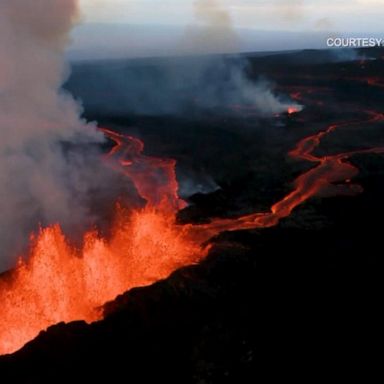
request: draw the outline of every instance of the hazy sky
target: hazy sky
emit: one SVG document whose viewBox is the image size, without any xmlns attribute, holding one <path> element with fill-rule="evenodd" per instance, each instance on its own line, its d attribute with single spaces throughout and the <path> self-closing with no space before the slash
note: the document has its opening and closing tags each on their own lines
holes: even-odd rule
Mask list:
<svg viewBox="0 0 384 384">
<path fill-rule="evenodd" d="M 351 35 L 384 37 L 383 21 L 384 17 L 384 0 L 197 0 L 227 12 L 234 28 L 245 42 L 242 50 L 268 50 L 291 49 L 307 47 L 324 48 L 325 36 Z M 194 0 L 80 0 L 83 13 L 83 24 L 74 34 L 73 50 L 77 52 L 87 51 L 100 52 L 104 46 L 106 56 L 113 51 L 117 53 L 122 48 L 122 55 L 139 56 L 156 54 L 161 51 L 171 51 L 171 46 L 176 44 L 179 32 L 169 32 L 171 27 L 180 32 L 197 24 L 193 6 Z M 274 33 L 267 36 L 268 31 Z M 277 31 L 285 31 L 278 35 Z"/>
<path fill-rule="evenodd" d="M 263 29 L 318 29 L 345 30 L 361 32 L 366 31 L 383 32 L 384 0 L 256 0 L 217 0 L 216 2 L 229 10 L 236 26 L 241 27 Z M 177 25 L 190 23 L 193 17 L 192 0 L 81 0 L 87 22 L 94 22 Z"/>
</svg>

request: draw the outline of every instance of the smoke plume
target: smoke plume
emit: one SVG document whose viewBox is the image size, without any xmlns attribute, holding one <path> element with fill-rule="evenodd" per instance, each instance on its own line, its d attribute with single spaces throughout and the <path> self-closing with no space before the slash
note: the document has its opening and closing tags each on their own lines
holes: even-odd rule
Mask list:
<svg viewBox="0 0 384 384">
<path fill-rule="evenodd" d="M 304 16 L 304 0 L 289 0 L 291 1 L 283 0 L 275 0 L 275 4 L 277 12 L 281 19 L 283 21 L 288 24 L 295 24 L 303 20 Z"/>
<path fill-rule="evenodd" d="M 82 99 L 88 112 L 123 116 L 128 113 L 142 115 L 157 115 L 161 114 L 191 116 L 191 112 L 200 113 L 215 110 L 221 114 L 230 112 L 234 106 L 242 105 L 253 108 L 261 116 L 266 117 L 286 111 L 292 104 L 290 100 L 276 96 L 267 82 L 252 78 L 248 73 L 249 64 L 245 56 L 239 55 L 224 56 L 218 54 L 238 51 L 241 43 L 234 29 L 229 11 L 218 0 L 194 0 L 194 21 L 186 30 L 177 49 L 177 54 L 187 56 L 183 58 L 177 57 L 158 60 L 143 60 L 117 64 L 108 63 L 77 65 L 74 75 L 67 87 Z M 300 110 L 300 105 L 294 107 Z"/>
<path fill-rule="evenodd" d="M 77 0 L 0 0 L 0 129 L 1 136 L 0 147 L 0 271 L 11 266 L 27 241 L 30 233 L 39 223 L 43 225 L 59 222 L 68 227 L 78 228 L 88 220 L 90 216 L 86 202 L 89 196 L 97 187 L 102 172 L 99 167 L 96 144 L 104 140 L 93 125 L 86 124 L 79 117 L 79 107 L 70 95 L 59 89 L 68 72 L 63 60 L 63 51 L 68 41 L 68 33 L 78 17 Z M 83 151 L 77 150 L 80 146 L 91 148 Z"/>
<path fill-rule="evenodd" d="M 232 26 L 232 19 L 230 13 L 216 0 L 195 0 L 193 4 L 194 10 L 194 23 L 187 27 L 184 37 L 180 46 L 180 51 L 187 53 L 201 54 L 212 53 L 228 53 L 238 51 L 240 42 L 239 38 Z"/>
<path fill-rule="evenodd" d="M 91 64 L 79 64 L 74 67 L 72 77 L 66 86 L 73 94 L 82 99 L 87 112 L 94 116 L 112 116 L 145 115 L 153 116 L 158 115 L 177 115 L 185 117 L 206 115 L 207 111 L 217 113 L 221 115 L 234 113 L 233 107 L 246 106 L 254 109 L 255 114 L 265 117 L 286 111 L 293 103 L 286 97 L 275 95 L 269 83 L 265 81 L 261 81 L 250 74 L 248 60 L 242 56 L 207 55 L 194 57 L 161 59 L 151 59 L 135 60 L 131 62 L 122 61 L 114 63 L 103 62 Z"/>
</svg>

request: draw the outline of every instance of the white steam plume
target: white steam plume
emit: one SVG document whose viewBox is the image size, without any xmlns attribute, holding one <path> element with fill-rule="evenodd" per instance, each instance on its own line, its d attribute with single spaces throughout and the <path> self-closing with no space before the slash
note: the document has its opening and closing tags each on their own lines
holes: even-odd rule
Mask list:
<svg viewBox="0 0 384 384">
<path fill-rule="evenodd" d="M 71 150 L 74 145 L 96 143 L 101 141 L 102 137 L 92 125 L 87 125 L 79 119 L 79 108 L 71 96 L 59 90 L 67 71 L 63 59 L 63 51 L 68 41 L 68 34 L 78 15 L 77 0 L 0 0 L 0 188 L 0 271 L 10 266 L 14 259 L 10 260 L 10 255 L 16 256 L 26 242 L 30 231 L 40 223 L 44 225 L 49 223 L 60 222 L 66 225 L 83 222 L 87 216 L 87 209 L 84 203 L 86 196 L 94 186 L 96 170 L 90 169 L 88 155 L 81 155 Z"/>
</svg>

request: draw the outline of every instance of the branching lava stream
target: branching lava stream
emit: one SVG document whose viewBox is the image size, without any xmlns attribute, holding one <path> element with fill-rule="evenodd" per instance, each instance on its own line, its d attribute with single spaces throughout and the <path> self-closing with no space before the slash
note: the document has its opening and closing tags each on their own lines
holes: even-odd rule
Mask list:
<svg viewBox="0 0 384 384">
<path fill-rule="evenodd" d="M 314 163 L 314 167 L 301 175 L 294 182 L 292 191 L 281 200 L 272 206 L 269 213 L 256 213 L 233 219 L 216 219 L 206 225 L 176 225 L 176 212 L 186 205 L 179 197 L 175 169 L 176 161 L 149 157 L 143 154 L 144 144 L 136 138 L 104 129 L 103 133 L 116 144 L 108 155 L 118 169 L 131 179 L 141 197 L 147 202 L 145 207 L 132 213 L 117 205 L 110 238 L 104 238 L 94 230 L 85 234 L 82 249 L 76 249 L 67 241 L 59 225 L 41 229 L 39 233 L 31 238 L 31 250 L 28 258 L 21 258 L 17 267 L 10 277 L 0 280 L 0 354 L 12 353 L 37 336 L 39 332 L 56 323 L 83 320 L 90 322 L 102 319 L 101 305 L 133 287 L 147 285 L 166 277 L 173 271 L 183 266 L 199 262 L 207 255 L 208 247 L 201 246 L 213 236 L 223 231 L 271 227 L 290 214 L 294 208 L 317 194 L 337 194 L 354 195 L 361 192 L 362 188 L 347 181 L 355 177 L 359 171 L 347 161 L 352 156 L 359 153 L 384 153 L 384 147 L 367 149 L 321 157 L 314 153 L 323 138 L 336 130 L 359 124 L 371 124 L 384 120 L 383 114 L 369 111 L 365 120 L 333 124 L 324 131 L 302 139 L 289 154 L 293 158 Z"/>
</svg>

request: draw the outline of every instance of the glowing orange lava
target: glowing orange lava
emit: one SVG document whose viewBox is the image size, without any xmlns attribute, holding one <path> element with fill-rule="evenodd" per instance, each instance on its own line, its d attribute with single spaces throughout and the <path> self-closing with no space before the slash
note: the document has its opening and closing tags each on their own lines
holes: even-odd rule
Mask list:
<svg viewBox="0 0 384 384">
<path fill-rule="evenodd" d="M 305 160 L 311 162 L 316 163 L 316 166 L 298 177 L 293 183 L 294 187 L 293 191 L 271 207 L 271 211 L 266 213 L 256 213 L 244 216 L 237 219 L 220 219 L 212 221 L 209 225 L 205 225 L 205 229 L 212 234 L 224 231 L 261 228 L 271 227 L 277 225 L 281 219 L 288 217 L 295 208 L 312 197 L 320 194 L 327 195 L 354 195 L 362 192 L 362 188 L 358 185 L 350 183 L 351 179 L 357 175 L 358 169 L 346 161 L 355 154 L 372 153 L 379 154 L 384 153 L 384 147 L 371 148 L 359 150 L 327 156 L 317 156 L 313 153 L 320 143 L 322 138 L 338 129 L 360 124 L 370 124 L 384 121 L 384 114 L 371 111 L 366 111 L 369 117 L 362 121 L 355 121 L 330 125 L 326 130 L 303 139 L 297 144 L 296 148 L 289 153 L 290 156 L 298 160 Z"/>
<path fill-rule="evenodd" d="M 133 182 L 140 196 L 147 201 L 148 205 L 152 207 L 157 207 L 163 211 L 174 212 L 186 206 L 186 203 L 181 200 L 178 195 L 178 183 L 176 177 L 176 161 L 172 159 L 166 159 L 150 157 L 143 155 L 144 143 L 140 140 L 131 136 L 125 135 L 106 129 L 102 129 L 106 136 L 115 142 L 115 146 L 107 156 L 116 158 L 116 163 L 122 172 L 128 176 Z"/>
<path fill-rule="evenodd" d="M 99 309 L 103 304 L 133 287 L 147 285 L 165 277 L 178 268 L 197 262 L 206 256 L 207 250 L 202 248 L 191 236 L 188 231 L 188 226 L 182 227 L 175 225 L 175 212 L 186 204 L 178 196 L 174 161 L 147 157 L 142 154 L 143 144 L 138 139 L 104 130 L 105 134 L 117 143 L 108 156 L 116 158 L 116 166 L 131 178 L 141 196 L 148 201 L 144 209 L 131 213 L 118 206 L 110 238 L 104 239 L 96 232 L 85 233 L 82 249 L 74 249 L 66 240 L 59 225 L 43 229 L 32 241 L 31 251 L 27 261 L 20 260 L 18 266 L 9 279 L 0 280 L 0 300 L 1 306 L 0 329 L 0 354 L 12 353 L 49 326 L 61 322 L 68 322 L 81 319 L 90 322 L 101 319 L 103 313 Z"/>
<path fill-rule="evenodd" d="M 289 107 L 287 111 L 287 112 L 289 115 L 294 114 L 299 112 L 299 109 L 296 107 Z"/>
<path fill-rule="evenodd" d="M 98 308 L 130 288 L 149 284 L 166 277 L 172 272 L 182 266 L 198 262 L 207 254 L 188 234 L 188 231 L 174 225 L 174 216 L 166 216 L 151 208 L 147 208 L 127 216 L 123 209 L 118 210 L 117 218 L 112 231 L 112 237 L 107 240 L 92 232 L 85 234 L 84 245 L 80 250 L 72 248 L 67 242 L 59 226 L 42 229 L 33 243 L 31 254 L 27 262 L 20 261 L 12 279 L 8 282 L 2 281 L 0 285 L 1 318 L 0 323 L 0 354 L 11 353 L 23 346 L 26 342 L 32 339 L 42 330 L 53 324 L 83 319 L 89 322 L 100 319 L 103 315 Z"/>
<path fill-rule="evenodd" d="M 361 187 L 349 182 L 359 171 L 347 161 L 355 153 L 384 153 L 384 147 L 318 157 L 313 153 L 324 137 L 337 129 L 356 124 L 384 121 L 383 114 L 369 112 L 366 121 L 333 124 L 324 131 L 302 139 L 289 154 L 294 158 L 315 163 L 314 167 L 297 178 L 292 191 L 280 201 L 272 206 L 270 212 L 256 213 L 233 219 L 217 219 L 208 224 L 200 225 L 179 225 L 175 223 L 176 212 L 186 204 L 179 198 L 175 169 L 175 161 L 148 157 L 143 154 L 144 146 L 140 140 L 105 129 L 102 131 L 116 144 L 108 156 L 115 161 L 115 166 L 130 178 L 141 196 L 147 201 L 146 207 L 131 213 L 120 207 L 116 208 L 116 217 L 111 229 L 111 237 L 103 238 L 95 230 L 85 234 L 82 249 L 76 249 L 68 243 L 59 225 L 42 229 L 31 241 L 31 250 L 28 259 L 20 259 L 18 266 L 10 276 L 0 280 L 0 300 L 1 306 L 0 329 L 0 354 L 12 353 L 36 336 L 39 332 L 56 323 L 80 320 L 91 322 L 102 318 L 101 305 L 133 287 L 146 285 L 166 277 L 180 267 L 198 262 L 207 255 L 208 249 L 200 246 L 209 238 L 223 231 L 269 227 L 275 225 L 283 218 L 289 216 L 294 208 L 317 194 L 355 194 L 361 192 Z"/>
<path fill-rule="evenodd" d="M 376 77 L 370 77 L 365 79 L 368 85 L 377 87 L 384 88 L 384 80 L 380 78 Z"/>
</svg>

